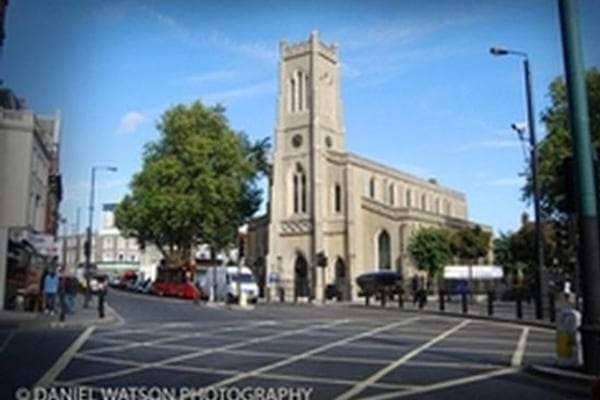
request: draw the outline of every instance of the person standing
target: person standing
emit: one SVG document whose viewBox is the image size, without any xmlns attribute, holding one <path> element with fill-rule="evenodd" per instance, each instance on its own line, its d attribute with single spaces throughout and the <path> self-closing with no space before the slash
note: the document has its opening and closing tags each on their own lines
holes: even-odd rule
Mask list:
<svg viewBox="0 0 600 400">
<path fill-rule="evenodd" d="M 55 307 L 56 297 L 58 290 L 59 283 L 57 273 L 52 269 L 46 276 L 44 280 L 44 291 L 46 302 L 46 313 L 53 315 L 55 314 Z"/>
<path fill-rule="evenodd" d="M 568 277 L 564 280 L 563 293 L 565 300 L 565 301 L 569 303 L 571 298 L 571 283 Z"/>
</svg>

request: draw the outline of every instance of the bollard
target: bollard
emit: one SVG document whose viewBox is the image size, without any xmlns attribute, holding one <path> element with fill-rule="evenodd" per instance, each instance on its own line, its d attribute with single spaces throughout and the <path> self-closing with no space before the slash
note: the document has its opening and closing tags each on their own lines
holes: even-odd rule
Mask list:
<svg viewBox="0 0 600 400">
<path fill-rule="evenodd" d="M 464 314 L 468 313 L 468 308 L 467 293 L 463 293 L 465 292 L 461 293 L 462 311 Z"/>
<path fill-rule="evenodd" d="M 383 289 L 380 291 L 381 301 L 381 305 L 382 307 L 386 306 L 386 302 L 387 298 L 385 289 Z"/>
<path fill-rule="evenodd" d="M 492 291 L 488 291 L 487 296 L 487 312 L 488 316 L 492 316 L 493 314 L 493 308 L 494 294 Z"/>
<path fill-rule="evenodd" d="M 105 317 L 104 302 L 104 292 L 102 289 L 98 294 L 98 308 L 99 318 L 101 318 L 101 319 Z"/>
<path fill-rule="evenodd" d="M 555 302 L 555 298 L 553 293 L 549 293 L 548 295 L 549 303 L 549 317 L 551 322 L 555 322 L 556 320 L 556 313 Z"/>
<path fill-rule="evenodd" d="M 522 304 L 522 295 L 520 290 L 518 290 L 516 296 L 516 309 L 517 317 L 518 319 L 522 319 L 523 315 Z"/>
<path fill-rule="evenodd" d="M 399 308 L 403 308 L 404 304 L 403 295 L 403 291 L 404 290 L 400 289 L 398 291 L 398 304 Z"/>
<path fill-rule="evenodd" d="M 370 306 L 370 295 L 366 294 L 365 297 L 365 304 L 366 306 Z"/>
<path fill-rule="evenodd" d="M 439 294 L 439 307 L 440 311 L 445 311 L 445 295 L 444 291 L 440 289 Z"/>
</svg>

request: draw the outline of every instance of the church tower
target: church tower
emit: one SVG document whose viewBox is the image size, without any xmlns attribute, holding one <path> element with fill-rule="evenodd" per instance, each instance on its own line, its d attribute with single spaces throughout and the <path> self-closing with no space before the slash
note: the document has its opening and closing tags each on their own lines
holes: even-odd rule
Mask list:
<svg viewBox="0 0 600 400">
<path fill-rule="evenodd" d="M 317 32 L 313 32 L 308 41 L 297 44 L 280 43 L 278 112 L 275 134 L 274 166 L 271 193 L 271 218 L 269 230 L 269 251 L 268 268 L 279 276 L 287 297 L 320 297 L 321 279 L 315 268 L 315 255 L 324 249 L 323 226 L 327 211 L 325 207 L 328 190 L 326 156 L 328 152 L 341 153 L 345 151 L 345 140 L 342 119 L 342 107 L 340 91 L 340 68 L 337 46 L 327 45 L 319 40 Z"/>
</svg>

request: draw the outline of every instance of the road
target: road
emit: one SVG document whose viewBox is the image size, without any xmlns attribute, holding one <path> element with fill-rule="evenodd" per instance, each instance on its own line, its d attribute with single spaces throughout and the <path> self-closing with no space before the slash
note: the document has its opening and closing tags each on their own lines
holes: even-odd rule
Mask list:
<svg viewBox="0 0 600 400">
<path fill-rule="evenodd" d="M 246 310 L 208 307 L 181 301 L 112 291 L 108 301 L 124 320 L 120 324 L 70 332 L 71 344 L 59 363 L 48 370 L 35 384 L 87 389 L 98 399 L 108 390 L 129 387 L 139 395 L 144 391 L 169 390 L 182 394 L 202 387 L 223 388 L 230 397 L 199 396 L 191 398 L 245 398 L 255 393 L 255 399 L 263 398 L 330 399 L 475 399 L 485 396 L 486 400 L 499 399 L 587 399 L 588 388 L 524 373 L 519 369 L 528 363 L 550 361 L 554 348 L 554 332 L 545 329 L 485 321 L 397 311 L 357 308 L 344 306 L 262 305 Z M 35 354 L 35 349 L 27 346 L 22 349 L 24 355 Z M 279 393 L 281 397 L 265 397 L 270 393 Z"/>
</svg>

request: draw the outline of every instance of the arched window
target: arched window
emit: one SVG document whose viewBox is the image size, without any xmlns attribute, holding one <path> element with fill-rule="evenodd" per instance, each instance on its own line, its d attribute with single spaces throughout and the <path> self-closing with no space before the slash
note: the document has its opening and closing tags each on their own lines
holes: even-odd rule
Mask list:
<svg viewBox="0 0 600 400">
<path fill-rule="evenodd" d="M 298 110 L 302 112 L 304 104 L 304 80 L 302 71 L 298 71 L 297 73 L 298 79 Z"/>
<path fill-rule="evenodd" d="M 290 110 L 291 112 L 295 112 L 296 106 L 296 84 L 295 79 L 293 76 L 290 80 Z"/>
<path fill-rule="evenodd" d="M 390 184 L 389 189 L 389 201 L 390 205 L 394 206 L 395 201 L 395 197 L 394 195 L 395 189 L 394 184 Z"/>
<path fill-rule="evenodd" d="M 425 211 L 427 207 L 426 207 L 427 205 L 426 196 L 424 193 L 421 197 L 421 206 L 422 210 L 424 210 Z"/>
<path fill-rule="evenodd" d="M 378 239 L 378 270 L 387 270 L 391 269 L 390 239 L 389 234 L 384 230 L 379 234 Z"/>
<path fill-rule="evenodd" d="M 303 168 L 300 164 L 296 164 L 295 170 L 293 176 L 293 209 L 294 213 L 306 212 L 307 207 L 306 203 L 306 175 Z"/>
<path fill-rule="evenodd" d="M 406 207 L 410 207 L 409 208 L 413 205 L 411 203 L 412 194 L 410 189 L 407 189 L 406 194 Z"/>
<path fill-rule="evenodd" d="M 375 179 L 373 176 L 370 180 L 369 185 L 369 194 L 370 198 L 374 198 L 375 196 Z"/>
<path fill-rule="evenodd" d="M 335 185 L 334 194 L 334 206 L 335 212 L 339 213 L 340 212 L 342 211 L 342 199 L 341 186 L 338 184 Z"/>
</svg>

